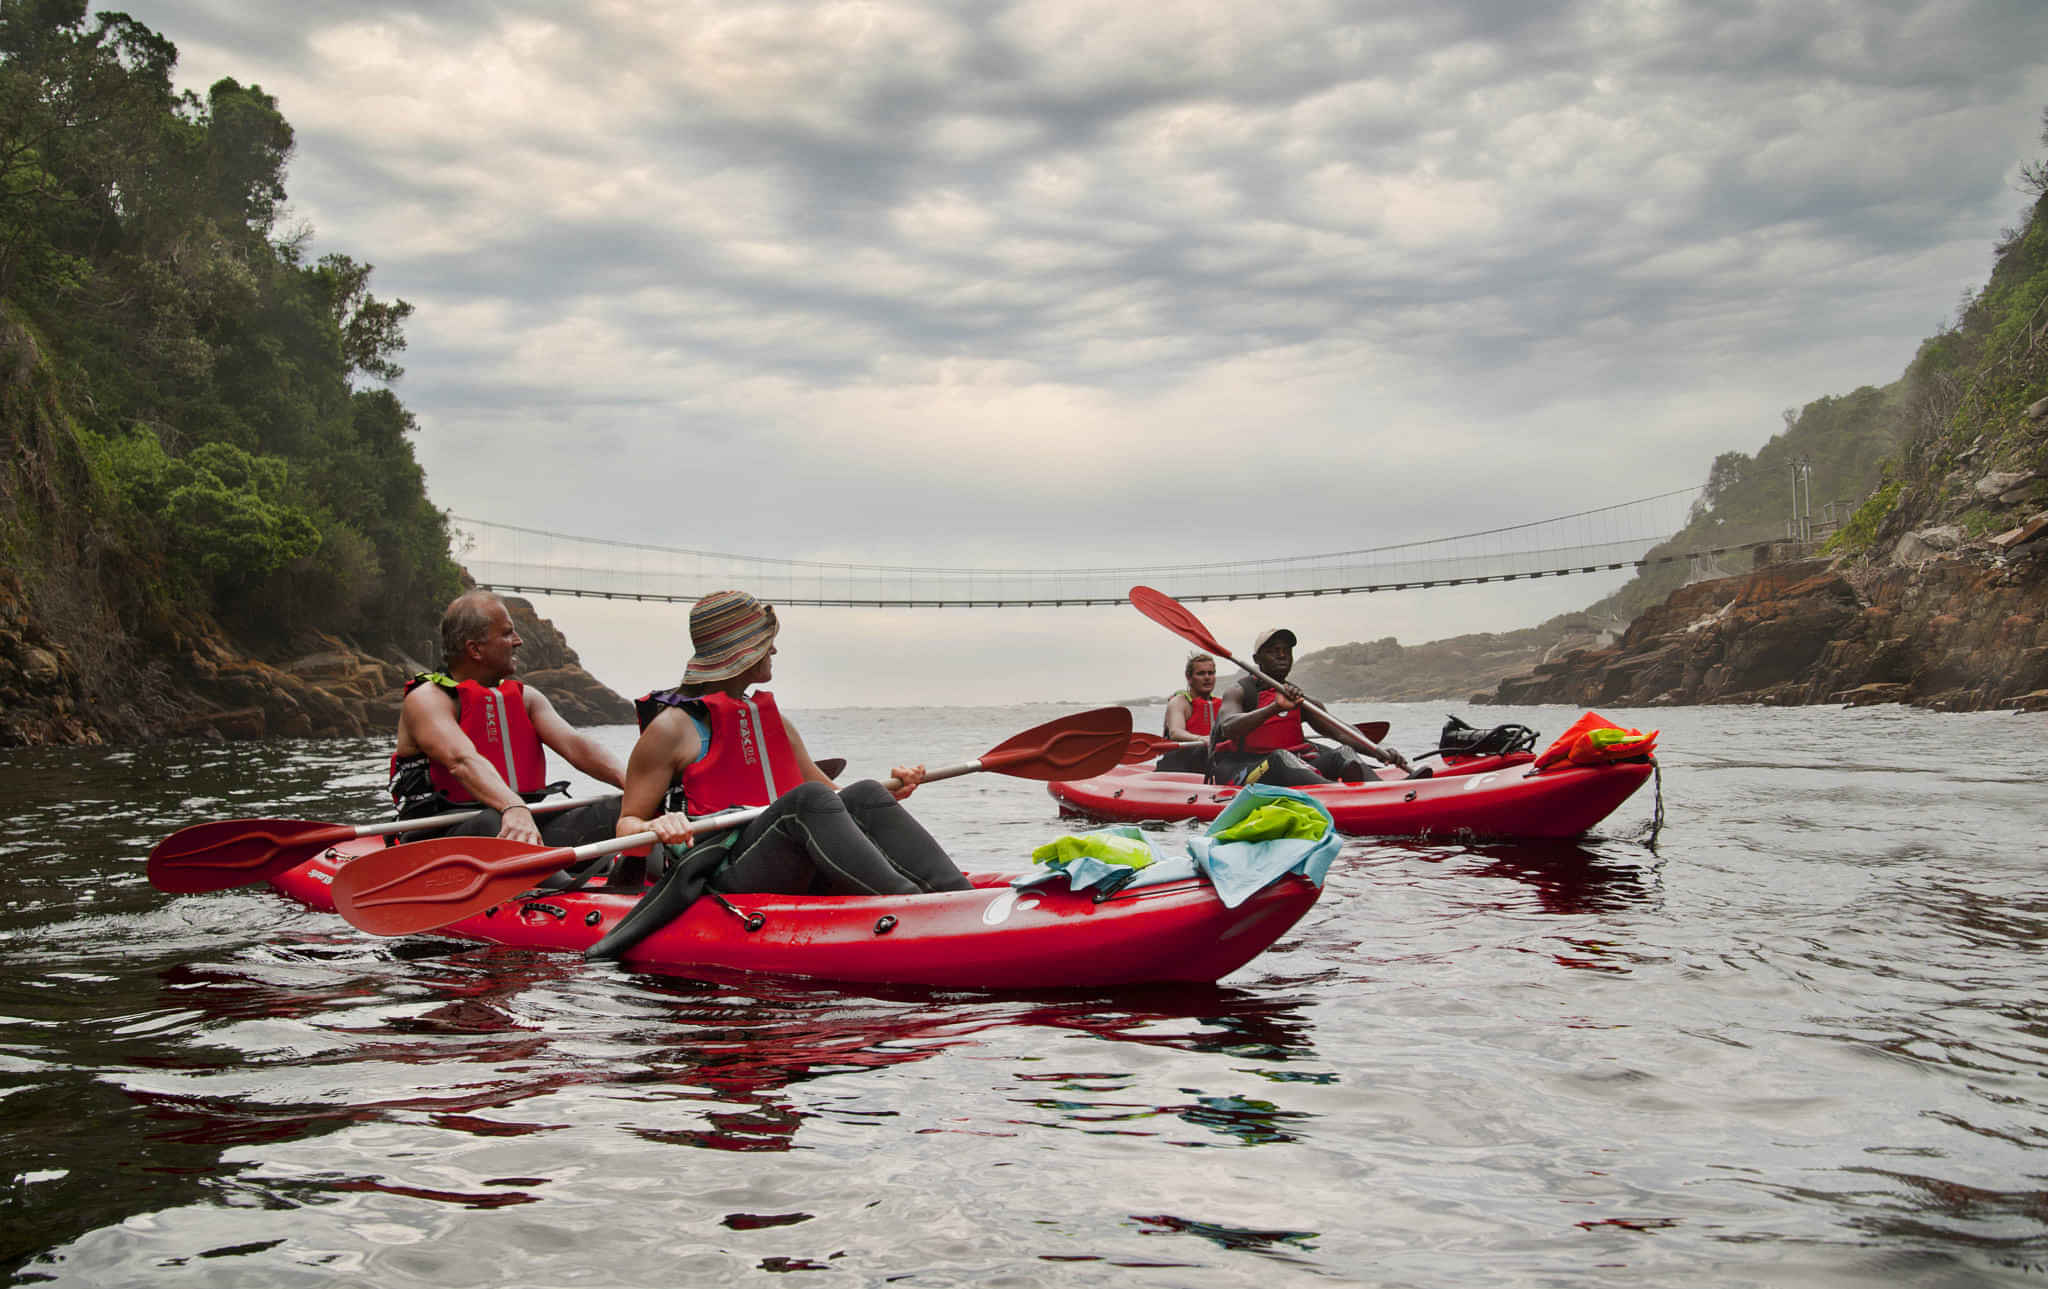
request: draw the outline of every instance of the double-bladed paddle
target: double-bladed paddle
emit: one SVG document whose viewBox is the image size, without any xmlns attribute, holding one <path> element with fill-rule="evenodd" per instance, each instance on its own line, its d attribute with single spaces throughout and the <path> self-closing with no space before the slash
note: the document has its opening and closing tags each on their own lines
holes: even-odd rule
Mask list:
<svg viewBox="0 0 2048 1289">
<path fill-rule="evenodd" d="M 430 839 L 359 857 L 341 868 L 332 887 L 337 909 L 352 925 L 377 934 L 396 935 L 431 930 L 473 916 L 526 890 L 541 876 L 590 859 L 651 844 L 658 838 L 647 831 L 574 848 L 534 846 L 495 838 L 467 837 Z M 926 782 L 985 772 L 1044 781 L 1095 777 L 1117 765 L 1130 744 L 1130 711 L 1121 706 L 1097 709 L 1056 719 L 1016 735 L 972 761 L 927 772 Z M 759 816 L 767 807 L 756 807 L 691 821 L 691 838 L 740 826 Z M 886 787 L 901 786 L 893 778 L 882 781 Z"/>
<path fill-rule="evenodd" d="M 474 809 L 365 825 L 353 825 L 290 819 L 257 818 L 214 821 L 182 829 L 157 843 L 147 860 L 147 879 L 159 890 L 181 894 L 223 890 L 266 881 L 308 860 L 333 845 L 360 838 L 450 827 L 475 817 L 480 811 Z M 534 815 L 550 814 L 610 799 L 605 797 L 547 802 L 529 806 Z"/>
<path fill-rule="evenodd" d="M 1140 585 L 1132 587 L 1128 599 L 1142 613 L 1198 647 L 1232 663 L 1270 686 L 1278 688 L 1280 684 L 1255 666 L 1233 656 L 1187 608 L 1171 597 L 1152 588 Z M 1302 705 L 1325 719 L 1358 735 L 1378 754 L 1380 740 L 1335 716 L 1313 700 L 1304 698 Z M 1387 728 L 1382 724 L 1381 738 Z"/>
<path fill-rule="evenodd" d="M 332 845 L 361 838 L 451 827 L 475 817 L 475 809 L 366 825 L 352 825 L 303 820 L 262 818 L 214 821 L 185 828 L 160 841 L 148 856 L 147 875 L 152 885 L 163 891 L 180 894 L 211 892 L 264 882 L 305 862 Z M 529 806 L 534 816 L 547 815 L 611 799 L 611 794 L 594 798 L 545 802 Z M 845 767 L 846 759 L 834 757 L 815 761 L 822 773 L 835 780 Z"/>
</svg>

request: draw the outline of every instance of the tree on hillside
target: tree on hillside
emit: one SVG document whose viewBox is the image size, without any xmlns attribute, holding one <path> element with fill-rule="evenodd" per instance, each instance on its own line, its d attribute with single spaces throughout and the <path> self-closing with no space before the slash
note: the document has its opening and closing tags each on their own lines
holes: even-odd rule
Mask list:
<svg viewBox="0 0 2048 1289">
<path fill-rule="evenodd" d="M 370 293 L 371 266 L 341 252 L 310 256 L 306 231 L 278 236 L 295 136 L 274 96 L 225 77 L 202 97 L 172 91 L 175 46 L 122 13 L 87 14 L 86 0 L 0 0 L 0 306 L 34 326 L 40 351 L 58 372 L 88 460 L 95 462 L 138 551 L 155 544 L 184 589 L 240 632 L 274 638 L 304 627 L 412 642 L 456 586 L 445 517 L 429 503 L 410 439 L 416 422 L 381 383 L 397 380 L 410 304 Z"/>
<path fill-rule="evenodd" d="M 85 0 L 0 0 L 0 298 L 74 284 L 86 270 L 108 221 L 122 204 L 149 190 L 147 172 L 161 126 L 174 103 L 169 76 L 176 57 L 173 45 L 122 13 L 102 13 L 87 27 Z"/>
</svg>

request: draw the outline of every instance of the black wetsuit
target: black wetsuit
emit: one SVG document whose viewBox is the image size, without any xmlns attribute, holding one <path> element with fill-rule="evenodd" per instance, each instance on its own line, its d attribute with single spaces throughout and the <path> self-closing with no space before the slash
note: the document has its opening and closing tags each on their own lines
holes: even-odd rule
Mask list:
<svg viewBox="0 0 2048 1289">
<path fill-rule="evenodd" d="M 781 795 L 759 816 L 742 828 L 730 847 L 730 858 L 711 882 L 712 889 L 723 892 L 776 892 L 830 894 L 898 894 L 971 889 L 971 884 L 933 838 L 887 789 L 874 780 L 861 780 L 838 792 L 826 783 L 807 782 Z"/>
</svg>

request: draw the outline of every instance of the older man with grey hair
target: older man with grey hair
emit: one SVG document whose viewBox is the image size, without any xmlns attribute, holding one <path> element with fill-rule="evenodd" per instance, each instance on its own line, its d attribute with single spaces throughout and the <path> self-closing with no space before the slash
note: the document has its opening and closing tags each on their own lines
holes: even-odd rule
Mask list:
<svg viewBox="0 0 2048 1289">
<path fill-rule="evenodd" d="M 493 593 L 477 590 L 458 597 L 448 606 L 441 623 L 444 671 L 424 673 L 410 682 L 399 715 L 389 788 L 401 819 L 479 806 L 477 817 L 449 830 L 449 835 L 491 835 L 533 845 L 577 846 L 612 836 L 618 813 L 617 798 L 555 814 L 542 825 L 529 807 L 550 793 L 543 748 L 550 749 L 588 776 L 615 787 L 623 783 L 624 767 L 610 752 L 569 725 L 541 692 L 515 679 L 517 649 L 523 644 L 504 602 Z"/>
</svg>

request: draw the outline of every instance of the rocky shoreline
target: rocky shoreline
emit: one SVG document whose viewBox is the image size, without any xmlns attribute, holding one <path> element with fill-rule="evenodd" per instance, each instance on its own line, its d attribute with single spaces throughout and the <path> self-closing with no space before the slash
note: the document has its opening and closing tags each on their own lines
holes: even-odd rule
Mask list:
<svg viewBox="0 0 2048 1289">
<path fill-rule="evenodd" d="M 334 636 L 303 636 L 286 655 L 267 660 L 248 656 L 208 624 L 194 624 L 155 644 L 151 660 L 134 678 L 135 694 L 116 703 L 90 690 L 72 650 L 51 637 L 29 612 L 17 584 L 0 580 L 0 746 L 88 745 L 173 738 L 355 737 L 388 733 L 395 727 L 405 683 L 427 663 L 396 650 L 375 657 Z M 572 726 L 632 722 L 632 704 L 591 676 L 561 633 L 524 598 L 505 598 L 524 643 L 520 653 L 520 678 L 539 687 Z"/>
<path fill-rule="evenodd" d="M 1758 551 L 1759 566 L 1747 574 L 1688 585 L 1637 618 L 1610 648 L 1576 650 L 1470 698 L 1473 703 L 1644 706 L 1723 704 L 1901 703 L 1941 711 L 2048 710 L 2048 541 L 2033 540 L 2048 530 L 2048 512 L 1992 539 L 1966 543 L 1934 529 L 1900 541 L 1881 566 L 1812 557 L 1783 545 Z"/>
</svg>

